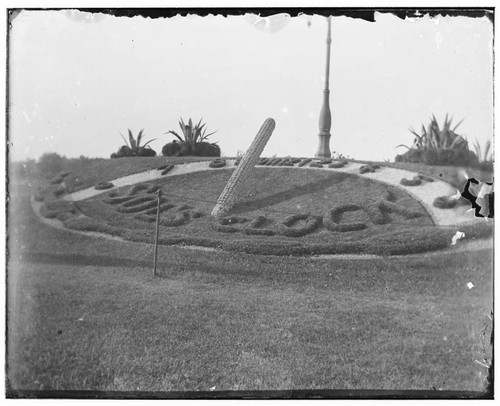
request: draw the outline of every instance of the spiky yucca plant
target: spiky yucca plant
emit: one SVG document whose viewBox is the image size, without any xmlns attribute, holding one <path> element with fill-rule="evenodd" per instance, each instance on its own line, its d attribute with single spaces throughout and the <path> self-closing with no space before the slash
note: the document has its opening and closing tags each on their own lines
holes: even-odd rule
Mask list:
<svg viewBox="0 0 500 406">
<path fill-rule="evenodd" d="M 214 134 L 216 131 L 206 134 L 206 128 L 204 128 L 206 124 L 201 124 L 202 119 L 194 126 L 191 118 L 189 119 L 188 124 L 185 124 L 181 117 L 179 123 L 183 136 L 182 138 L 176 131 L 170 130 L 165 134 L 171 133 L 182 143 L 189 143 L 192 147 L 196 143 L 200 142 L 204 142 L 208 139 L 210 135 Z"/>
<path fill-rule="evenodd" d="M 468 149 L 468 144 L 465 138 L 455 132 L 458 127 L 463 121 L 463 119 L 451 129 L 451 123 L 453 118 L 448 119 L 448 114 L 447 114 L 442 128 L 440 128 L 436 118 L 433 115 L 427 129 L 422 123 L 422 133 L 418 134 L 413 128 L 408 129 L 415 137 L 412 148 L 409 147 L 403 144 L 398 145 L 396 148 L 402 146 L 411 149 L 433 149 L 437 150 L 442 149 Z"/>
<path fill-rule="evenodd" d="M 206 124 L 202 124 L 202 119 L 194 126 L 191 117 L 186 125 L 182 119 L 179 120 L 179 125 L 182 132 L 182 136 L 175 131 L 171 130 L 165 133 L 174 135 L 177 139 L 172 142 L 165 145 L 162 150 L 163 155 L 169 156 L 174 155 L 182 156 L 185 155 L 208 156 L 220 156 L 220 149 L 216 142 L 212 143 L 207 142 L 209 137 L 217 131 L 215 131 L 207 134 Z"/>
<path fill-rule="evenodd" d="M 452 128 L 452 118 L 448 118 L 448 113 L 441 128 L 433 114 L 427 129 L 423 124 L 421 134 L 419 134 L 412 128 L 408 129 L 415 137 L 412 148 L 402 144 L 395 147 L 406 147 L 408 150 L 405 154 L 396 156 L 396 162 L 400 162 L 423 163 L 433 165 L 471 165 L 477 163 L 477 158 L 469 148 L 466 138 L 456 133 L 456 130 L 463 120 Z"/>
<path fill-rule="evenodd" d="M 489 163 L 493 162 L 493 151 L 491 147 L 491 142 L 492 141 L 488 140 L 485 145 L 484 152 L 482 149 L 478 141 L 476 139 L 474 145 L 475 152 L 481 164 L 482 163 Z"/>
<path fill-rule="evenodd" d="M 144 129 L 139 132 L 136 138 L 134 136 L 131 130 L 128 128 L 128 141 L 120 131 L 120 135 L 126 144 L 119 148 L 118 152 L 111 155 L 112 158 L 128 156 L 155 156 L 156 153 L 148 144 L 157 139 L 150 140 L 141 146 Z"/>
</svg>

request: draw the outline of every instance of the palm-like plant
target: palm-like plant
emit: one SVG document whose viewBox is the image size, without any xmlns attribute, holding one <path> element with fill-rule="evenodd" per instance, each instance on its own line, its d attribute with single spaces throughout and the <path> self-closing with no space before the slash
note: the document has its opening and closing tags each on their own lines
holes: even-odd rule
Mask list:
<svg viewBox="0 0 500 406">
<path fill-rule="evenodd" d="M 137 138 L 135 139 L 131 130 L 129 128 L 128 130 L 128 134 L 129 138 L 130 146 L 128 144 L 126 139 L 120 131 L 121 138 L 125 141 L 125 145 L 129 146 L 132 150 L 138 150 L 141 146 L 140 144 L 141 142 L 144 129 L 141 129 L 137 136 Z M 157 139 L 153 139 L 147 142 L 142 146 L 144 148 L 150 143 Z"/>
<path fill-rule="evenodd" d="M 456 133 L 457 128 L 463 121 L 452 127 L 452 118 L 448 118 L 448 113 L 441 128 L 433 114 L 427 129 L 423 124 L 420 135 L 412 128 L 408 129 L 415 136 L 412 147 L 404 145 L 398 145 L 396 148 L 403 146 L 409 150 L 404 154 L 396 156 L 396 162 L 402 162 L 421 163 L 433 165 L 473 165 L 477 164 L 478 160 L 476 156 L 469 148 L 466 138 Z"/>
<path fill-rule="evenodd" d="M 162 150 L 163 155 L 170 156 L 174 155 L 179 156 L 187 155 L 204 156 L 220 156 L 220 149 L 216 142 L 212 143 L 207 142 L 209 137 L 217 131 L 207 133 L 206 124 L 202 124 L 202 118 L 198 123 L 194 125 L 192 119 L 190 118 L 187 124 L 181 119 L 178 121 L 183 135 L 179 135 L 176 131 L 171 130 L 165 133 L 174 135 L 177 139 L 165 145 Z"/>
<path fill-rule="evenodd" d="M 412 148 L 402 144 L 399 145 L 395 148 L 402 146 L 408 149 L 426 150 L 435 149 L 433 150 L 450 149 L 468 149 L 468 144 L 465 138 L 455 132 L 458 127 L 463 121 L 463 119 L 451 129 L 452 118 L 448 119 L 448 114 L 447 114 L 442 128 L 441 129 L 434 115 L 433 115 L 427 129 L 422 123 L 422 131 L 419 135 L 413 128 L 408 129 L 415 137 Z"/>
<path fill-rule="evenodd" d="M 149 140 L 145 144 L 141 146 L 142 139 L 144 130 L 142 129 L 135 138 L 131 130 L 128 128 L 128 141 L 122 133 L 119 133 L 125 143 L 118 151 L 117 153 L 114 153 L 110 156 L 113 158 L 129 156 L 155 156 L 156 152 L 148 145 L 156 139 Z"/>
<path fill-rule="evenodd" d="M 485 147 L 483 152 L 478 141 L 476 139 L 474 145 L 475 152 L 481 164 L 482 163 L 492 163 L 493 161 L 493 150 L 491 147 L 491 141 L 489 140 L 486 142 Z"/>
<path fill-rule="evenodd" d="M 165 133 L 166 134 L 172 133 L 181 143 L 187 143 L 192 146 L 199 142 L 204 142 L 208 140 L 209 136 L 215 133 L 215 131 L 206 135 L 206 128 L 204 128 L 206 124 L 202 124 L 202 119 L 194 126 L 191 118 L 189 119 L 188 124 L 185 124 L 182 118 L 180 118 L 179 123 L 183 136 L 182 138 L 177 132 L 171 130 Z"/>
</svg>

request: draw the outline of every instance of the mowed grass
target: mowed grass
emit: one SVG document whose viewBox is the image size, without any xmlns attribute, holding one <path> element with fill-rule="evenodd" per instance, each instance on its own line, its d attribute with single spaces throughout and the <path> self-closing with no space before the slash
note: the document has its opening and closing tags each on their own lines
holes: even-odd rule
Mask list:
<svg viewBox="0 0 500 406">
<path fill-rule="evenodd" d="M 75 265 L 70 261 L 61 264 L 27 263 L 10 265 L 21 275 L 10 309 L 9 379 L 13 389 L 136 391 L 173 391 L 315 389 L 485 390 L 486 369 L 475 362 L 488 357 L 491 298 L 491 251 L 419 259 L 308 261 L 301 259 L 259 257 L 239 254 L 188 253 L 179 248 L 172 248 L 161 253 L 161 278 L 152 279 L 148 266 L 124 267 Z M 475 289 L 466 287 L 471 280 Z"/>
<path fill-rule="evenodd" d="M 466 233 L 467 238 L 492 235 L 492 226 L 482 222 L 472 227 L 436 227 L 421 204 L 400 189 L 359 176 L 331 171 L 321 171 L 293 168 L 256 168 L 254 176 L 247 181 L 238 202 L 228 214 L 248 221 L 223 227 L 209 215 L 233 170 L 210 170 L 165 178 L 152 182 L 160 187 L 166 204 L 171 204 L 172 208 L 161 214 L 161 219 L 173 217 L 182 206 L 192 214 L 185 224 L 173 226 L 160 226 L 160 245 L 181 244 L 220 247 L 227 250 L 251 253 L 283 255 L 298 255 L 348 253 L 366 253 L 384 255 L 404 254 L 422 252 L 443 248 L 449 245 L 454 234 L 459 230 Z M 67 227 L 83 230 L 103 232 L 134 241 L 150 241 L 154 232 L 156 218 L 151 214 L 149 223 L 135 218 L 136 213 L 119 213 L 120 205 L 106 202 L 107 194 L 99 198 L 75 203 L 76 207 L 89 218 L 67 221 Z M 321 218 L 323 225 L 299 238 L 286 236 L 280 233 L 280 227 L 288 216 L 303 214 Z M 360 222 L 366 225 L 365 229 L 345 232 L 331 231 L 326 227 L 332 208 L 347 205 L 357 205 L 364 209 L 342 213 L 340 224 Z M 391 195 L 391 200 L 402 212 L 395 211 L 384 213 L 384 224 L 377 224 L 374 217 L 380 213 L 377 204 L 388 191 Z M 250 222 L 260 216 L 265 218 L 264 229 L 274 232 L 272 236 L 247 234 L 245 230 Z M 125 195 L 132 189 L 128 187 L 117 191 L 119 197 Z M 194 212 L 204 214 L 198 218 L 193 217 Z"/>
<path fill-rule="evenodd" d="M 159 278 L 151 277 L 152 246 L 84 236 L 42 225 L 33 214 L 25 197 L 12 195 L 9 234 L 10 259 L 8 270 L 8 381 L 10 389 L 138 391 L 166 391 L 308 389 L 435 389 L 484 391 L 487 369 L 478 363 L 492 357 L 490 347 L 492 296 L 492 249 L 462 253 L 458 251 L 421 256 L 364 260 L 292 258 L 217 252 L 192 251 L 176 247 L 160 247 Z"/>
<path fill-rule="evenodd" d="M 70 172 L 69 176 L 65 178 L 66 189 L 70 193 L 97 185 L 97 183 L 109 181 L 121 177 L 151 170 L 167 164 L 179 164 L 191 162 L 205 161 L 209 161 L 213 158 L 201 157 L 168 157 L 159 156 L 155 157 L 140 157 L 126 158 L 104 159 L 90 159 L 87 161 L 75 162 L 64 170 Z"/>
</svg>

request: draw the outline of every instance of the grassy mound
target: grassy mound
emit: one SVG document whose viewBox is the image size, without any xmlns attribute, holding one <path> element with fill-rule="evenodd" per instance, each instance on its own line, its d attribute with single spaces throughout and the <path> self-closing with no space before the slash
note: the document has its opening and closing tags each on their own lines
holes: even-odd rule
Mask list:
<svg viewBox="0 0 500 406">
<path fill-rule="evenodd" d="M 301 171 L 299 177 L 296 170 L 285 168 L 257 168 L 254 178 L 245 185 L 245 189 L 229 216 L 217 222 L 209 215 L 234 168 L 222 171 L 206 171 L 166 178 L 154 185 L 146 183 L 110 192 L 102 199 L 76 202 L 78 209 L 89 217 L 88 223 L 79 218 L 76 228 L 104 232 L 134 241 L 151 242 L 155 225 L 156 201 L 151 191 L 158 187 L 162 189 L 160 224 L 160 242 L 165 245 L 180 244 L 220 247 L 232 251 L 273 255 L 295 255 L 361 253 L 387 255 L 415 253 L 438 249 L 448 246 L 458 227 L 437 228 L 422 206 L 402 190 L 368 179 L 344 173 Z M 475 236 L 491 235 L 491 226 L 482 224 L 483 228 L 475 230 Z M 68 227 L 75 228 L 74 222 L 66 221 Z M 130 198 L 131 194 L 144 194 Z"/>
</svg>

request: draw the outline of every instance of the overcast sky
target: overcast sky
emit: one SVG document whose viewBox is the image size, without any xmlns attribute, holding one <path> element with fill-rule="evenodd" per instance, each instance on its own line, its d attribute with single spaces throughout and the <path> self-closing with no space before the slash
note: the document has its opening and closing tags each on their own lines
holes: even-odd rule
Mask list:
<svg viewBox="0 0 500 406">
<path fill-rule="evenodd" d="M 23 11 L 12 23 L 9 42 L 9 120 L 12 159 L 38 158 L 45 151 L 70 156 L 108 157 L 123 144 L 120 132 L 145 130 L 146 139 L 159 138 L 150 145 L 159 153 L 172 136 L 164 134 L 168 130 L 178 130 L 178 118 L 204 120 L 225 155 L 232 156 L 248 147 L 263 121 L 268 117 L 276 119 L 276 129 L 264 151 L 263 156 L 313 156 L 317 148 L 318 121 L 324 84 L 326 19 L 321 16 L 291 18 L 278 32 L 271 33 L 258 29 L 245 17 L 190 17 L 166 19 L 129 18 L 60 11 Z M 441 123 L 448 111 L 457 121 L 466 118 L 457 130 L 471 141 L 478 139 L 482 146 L 493 134 L 493 84 L 492 25 L 487 18 L 445 17 L 402 20 L 390 14 L 377 14 L 376 23 L 339 16 L 332 18 L 331 98 L 332 122 L 330 149 L 358 159 L 391 160 L 405 149 L 394 149 L 400 143 L 411 145 L 413 138 L 408 127 L 420 128 L 434 114 Z"/>
</svg>

